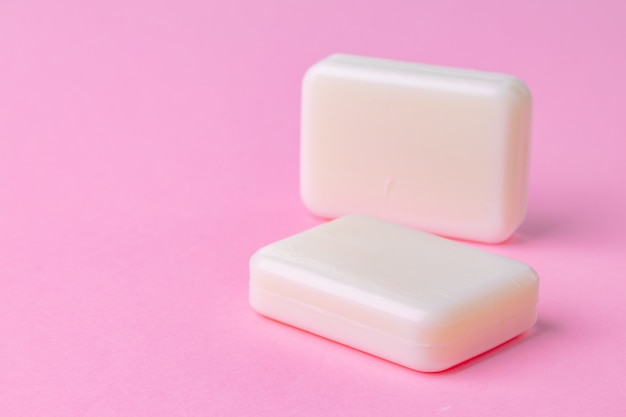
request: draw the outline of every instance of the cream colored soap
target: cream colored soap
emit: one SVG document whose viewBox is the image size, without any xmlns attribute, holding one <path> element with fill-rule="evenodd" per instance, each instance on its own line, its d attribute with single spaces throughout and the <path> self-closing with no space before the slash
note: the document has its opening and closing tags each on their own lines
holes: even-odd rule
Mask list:
<svg viewBox="0 0 626 417">
<path fill-rule="evenodd" d="M 490 243 L 500 242 L 509 238 L 522 221 L 526 212 L 528 155 L 531 112 L 531 95 L 523 81 L 510 75 L 424 65 L 348 55 L 333 55 L 312 66 L 304 76 L 302 92 L 301 151 L 301 196 L 306 206 L 319 217 L 332 218 L 354 213 L 367 214 L 410 225 L 442 235 Z"/>
<path fill-rule="evenodd" d="M 535 323 L 538 292 L 538 278 L 534 271 L 526 264 L 407 227 L 370 217 L 354 215 L 338 219 L 269 245 L 256 252 L 250 260 L 250 304 L 261 314 L 416 370 L 429 372 L 445 370 L 492 348 L 522 333 Z"/>
</svg>

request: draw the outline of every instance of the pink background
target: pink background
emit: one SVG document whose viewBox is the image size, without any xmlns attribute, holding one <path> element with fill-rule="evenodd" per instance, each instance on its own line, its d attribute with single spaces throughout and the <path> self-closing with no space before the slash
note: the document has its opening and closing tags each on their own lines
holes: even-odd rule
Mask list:
<svg viewBox="0 0 626 417">
<path fill-rule="evenodd" d="M 151 1 L 9 0 L 0 4 L 0 416 L 290 416 L 353 415 L 547 416 L 574 415 L 616 416 L 626 414 L 626 192 L 626 100 L 626 9 L 621 1 L 347 1 Z M 258 316 L 247 305 L 248 258 L 256 248 L 319 223 L 304 210 L 298 195 L 299 82 L 305 69 L 320 58 L 337 51 L 512 73 L 526 80 L 535 96 L 530 204 L 527 221 L 509 243 L 484 248 L 528 262 L 542 276 L 539 322 L 528 335 L 447 372 L 432 375 L 415 372 Z"/>
</svg>

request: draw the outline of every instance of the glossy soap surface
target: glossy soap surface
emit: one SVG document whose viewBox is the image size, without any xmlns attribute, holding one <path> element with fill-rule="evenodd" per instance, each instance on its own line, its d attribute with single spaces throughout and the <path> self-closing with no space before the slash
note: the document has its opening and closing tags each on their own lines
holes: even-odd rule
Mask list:
<svg viewBox="0 0 626 417">
<path fill-rule="evenodd" d="M 493 243 L 505 241 L 522 222 L 526 211 L 528 156 L 531 114 L 531 95 L 525 84 L 515 76 L 462 69 L 441 67 L 339 54 L 328 57 L 312 66 L 305 75 L 302 88 L 301 153 L 301 196 L 308 209 L 320 217 L 333 218 L 348 214 L 367 214 L 410 225 L 442 235 L 470 240 Z"/>
<path fill-rule="evenodd" d="M 436 236 L 372 217 L 353 215 L 338 219 L 262 248 L 253 255 L 250 265 L 250 302 L 259 313 L 417 370 L 438 371 L 446 369 L 498 345 L 519 334 L 533 325 L 536 319 L 538 277 L 528 265 Z"/>
</svg>

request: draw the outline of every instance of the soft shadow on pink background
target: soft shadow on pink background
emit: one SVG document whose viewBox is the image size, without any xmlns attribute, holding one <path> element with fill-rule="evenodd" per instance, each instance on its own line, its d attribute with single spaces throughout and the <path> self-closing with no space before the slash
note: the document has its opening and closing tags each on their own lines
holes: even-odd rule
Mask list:
<svg viewBox="0 0 626 417">
<path fill-rule="evenodd" d="M 424 415 L 493 416 L 623 415 L 626 367 L 625 238 L 626 119 L 624 115 L 626 10 L 619 1 L 402 1 L 370 2 L 302 1 L 234 2 L 220 1 L 25 1 L 5 1 L 0 11 L 0 415 L 9 416 Z M 415 372 L 255 315 L 247 303 L 248 258 L 258 247 L 321 222 L 307 214 L 298 197 L 299 82 L 306 67 L 335 51 L 511 73 L 525 79 L 535 96 L 530 203 L 527 221 L 511 241 L 497 246 L 475 245 L 528 262 L 542 276 L 539 323 L 527 335 L 447 372 L 432 375 Z"/>
</svg>

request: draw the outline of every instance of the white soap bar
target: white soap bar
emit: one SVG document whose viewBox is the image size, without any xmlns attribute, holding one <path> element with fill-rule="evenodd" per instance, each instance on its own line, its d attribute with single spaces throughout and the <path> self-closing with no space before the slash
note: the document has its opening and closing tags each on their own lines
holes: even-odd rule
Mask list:
<svg viewBox="0 0 626 417">
<path fill-rule="evenodd" d="M 372 215 L 451 237 L 493 243 L 507 240 L 524 219 L 526 209 L 531 97 L 529 90 L 521 80 L 509 75 L 440 67 L 346 55 L 333 55 L 312 66 L 304 76 L 302 93 L 301 148 L 301 196 L 308 209 L 320 217 L 333 218 L 352 213 Z"/>
<path fill-rule="evenodd" d="M 262 248 L 253 255 L 250 262 L 250 304 L 261 314 L 416 370 L 431 372 L 444 370 L 492 348 L 522 333 L 535 323 L 538 294 L 538 278 L 534 271 L 526 264 L 407 227 L 370 217 L 354 215 L 335 220 Z"/>
</svg>

